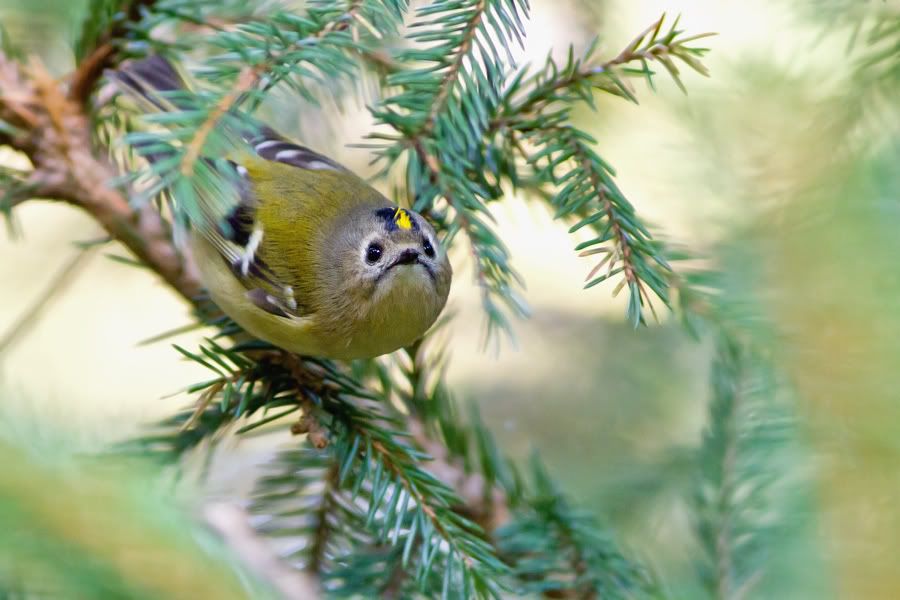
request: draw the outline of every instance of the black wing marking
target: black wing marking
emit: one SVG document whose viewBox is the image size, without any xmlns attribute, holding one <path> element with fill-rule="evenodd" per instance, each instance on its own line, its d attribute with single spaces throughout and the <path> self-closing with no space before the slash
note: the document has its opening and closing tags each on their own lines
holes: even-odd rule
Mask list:
<svg viewBox="0 0 900 600">
<path fill-rule="evenodd" d="M 277 316 L 286 317 L 296 315 L 298 306 L 291 287 L 282 283 L 266 263 L 260 250 L 266 233 L 256 219 L 256 201 L 249 182 L 246 178 L 246 171 L 239 166 L 232 163 L 240 177 L 240 201 L 225 218 L 219 227 L 213 242 L 237 279 L 248 289 L 247 296 L 256 306 Z"/>
<path fill-rule="evenodd" d="M 246 247 L 249 242 L 255 224 L 256 200 L 246 176 L 246 172 L 243 168 L 232 161 L 229 161 L 239 176 L 238 180 L 240 202 L 225 216 L 224 221 L 219 227 L 220 233 L 224 238 L 242 247 Z"/>
</svg>

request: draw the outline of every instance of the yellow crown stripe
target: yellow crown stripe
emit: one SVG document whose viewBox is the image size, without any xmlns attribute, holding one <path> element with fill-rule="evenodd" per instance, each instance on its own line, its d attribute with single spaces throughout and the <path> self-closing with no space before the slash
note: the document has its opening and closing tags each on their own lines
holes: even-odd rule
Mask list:
<svg viewBox="0 0 900 600">
<path fill-rule="evenodd" d="M 399 228 L 404 230 L 408 230 L 412 228 L 412 222 L 408 212 L 403 209 L 398 207 L 395 212 L 394 217 L 394 221 Z"/>
</svg>

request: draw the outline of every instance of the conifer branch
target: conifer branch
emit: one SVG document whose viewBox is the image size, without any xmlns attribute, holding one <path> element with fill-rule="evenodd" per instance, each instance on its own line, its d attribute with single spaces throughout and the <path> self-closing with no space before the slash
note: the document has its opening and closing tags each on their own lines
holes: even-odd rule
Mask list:
<svg viewBox="0 0 900 600">
<path fill-rule="evenodd" d="M 599 199 L 601 207 L 611 230 L 614 247 L 612 252 L 607 254 L 609 265 L 607 277 L 611 275 L 616 263 L 616 257 L 620 257 L 622 267 L 627 285 L 642 288 L 640 281 L 635 274 L 635 269 L 632 256 L 633 252 L 620 222 L 617 218 L 616 211 L 608 195 L 606 186 L 603 185 L 593 163 L 578 140 L 569 135 L 568 138 L 572 147 L 573 156 L 580 164 L 585 173 L 589 174 L 591 186 L 595 195 Z M 605 264 L 601 262 L 589 273 L 588 280 Z"/>
<path fill-rule="evenodd" d="M 770 460 L 786 450 L 793 423 L 786 413 L 771 397 L 774 390 L 771 369 L 746 343 L 725 330 L 719 330 L 711 378 L 712 396 L 709 409 L 709 421 L 698 456 L 699 477 L 694 502 L 695 530 L 705 554 L 706 561 L 698 561 L 698 568 L 710 598 L 745 598 L 763 576 L 767 566 L 761 550 L 770 540 L 773 532 L 785 527 L 784 516 L 773 502 L 772 486 L 776 478 L 786 479 L 788 473 L 772 474 Z"/>
<path fill-rule="evenodd" d="M 439 558 L 451 577 L 458 577 L 479 597 L 492 594 L 493 580 L 503 572 L 503 565 L 495 558 L 479 527 L 456 511 L 466 503 L 448 486 L 428 471 L 429 456 L 402 441 L 409 435 L 397 428 L 403 421 L 386 413 L 383 405 L 369 405 L 376 397 L 368 395 L 362 386 L 327 363 L 301 362 L 274 349 L 230 350 L 210 341 L 198 353 L 179 349 L 184 356 L 212 370 L 217 377 L 192 387 L 190 391 L 202 393 L 196 410 L 184 412 L 161 425 L 161 430 L 137 441 L 140 446 L 175 458 L 240 419 L 254 419 L 238 429 L 238 433 L 251 431 L 297 410 L 306 400 L 311 398 L 329 420 L 333 438 L 326 451 L 331 452 L 340 466 L 337 485 L 340 490 L 367 490 L 367 528 L 376 539 L 391 539 L 391 545 L 421 545 L 424 549 L 414 568 L 419 585 L 426 585 L 427 573 Z M 309 559 L 321 567 L 328 534 L 320 526 L 339 505 L 324 499 L 311 518 L 317 525 L 311 533 L 308 547 L 314 550 Z M 259 512 L 281 497 L 291 498 L 299 495 L 296 490 L 288 494 L 274 490 L 273 495 L 261 494 L 254 509 Z M 354 504 L 352 500 L 340 505 L 346 519 L 346 507 Z M 211 402 L 203 396 L 208 392 L 219 401 Z M 446 544 L 447 550 L 437 551 L 440 544 Z M 283 475 L 271 481 L 282 483 Z M 193 421 L 191 429 L 182 423 Z M 273 416 L 260 416 L 271 410 Z M 325 484 L 325 495 L 331 487 Z M 309 485 L 299 480 L 298 486 Z"/>
<path fill-rule="evenodd" d="M 661 34 L 664 15 L 640 34 L 612 59 L 593 65 L 594 45 L 579 59 L 571 49 L 566 63 L 561 66 L 549 58 L 541 70 L 529 77 L 528 70 L 522 69 L 506 88 L 497 114 L 485 131 L 488 142 L 499 135 L 507 138 L 502 151 L 518 157 L 536 173 L 529 184 L 556 209 L 555 217 L 575 219 L 572 232 L 589 225 L 599 236 L 576 247 L 582 256 L 605 254 L 588 274 L 586 287 L 591 287 L 620 274 L 624 277 L 612 290 L 615 296 L 626 286 L 629 292 L 627 316 L 634 325 L 645 322 L 644 308 L 657 317 L 650 290 L 665 304 L 669 303 L 668 285 L 672 275 L 668 263 L 647 229 L 635 215 L 633 207 L 615 185 L 613 169 L 594 151 L 595 140 L 570 124 L 570 113 L 574 103 L 585 102 L 593 107 L 593 95 L 597 90 L 637 101 L 624 76 L 635 73 L 622 68 L 632 62 L 641 62 L 640 72 L 653 84 L 648 62 L 661 62 L 683 90 L 673 59 L 678 58 L 703 75 L 708 73 L 699 60 L 707 50 L 688 45 L 711 34 L 683 37 L 675 22 L 668 32 Z M 513 160 L 506 173 L 515 186 L 523 181 Z M 568 170 L 562 175 L 555 174 L 562 166 Z M 545 189 L 551 186 L 556 189 L 549 193 Z M 606 266 L 606 273 L 596 276 Z"/>
<path fill-rule="evenodd" d="M 475 414 L 469 423 L 464 422 L 457 413 L 443 376 L 446 365 L 446 354 L 443 348 L 431 349 L 433 336 L 441 329 L 439 323 L 428 337 L 405 351 L 410 363 L 400 367 L 407 384 L 407 389 L 400 385 L 393 386 L 393 392 L 409 413 L 408 426 L 413 440 L 434 459 L 430 469 L 435 476 L 458 492 L 465 503 L 453 509 L 478 523 L 489 535 L 509 520 L 511 507 L 516 501 L 510 474 L 508 460 L 501 456 L 491 435 L 483 426 Z M 472 460 L 483 467 L 475 472 L 465 467 Z"/>
<path fill-rule="evenodd" d="M 508 569 L 496 558 L 493 548 L 484 538 L 484 533 L 476 524 L 455 512 L 452 507 L 462 505 L 462 501 L 451 488 L 417 465 L 420 460 L 429 460 L 426 455 L 399 441 L 406 436 L 401 432 L 372 427 L 369 419 L 351 413 L 335 417 L 342 422 L 348 434 L 340 454 L 342 464 L 356 463 L 354 487 L 373 468 L 384 475 L 371 484 L 374 490 L 367 520 L 371 521 L 379 509 L 388 511 L 378 537 L 385 539 L 389 535 L 393 546 L 402 541 L 407 554 L 415 544 L 422 548 L 419 558 L 411 568 L 419 585 L 424 586 L 438 559 L 443 573 L 442 587 L 457 590 L 460 597 L 494 597 L 497 593 L 498 580 Z M 393 487 L 389 498 L 387 486 L 379 493 L 378 481 L 391 482 Z M 412 504 L 413 514 L 408 516 L 408 502 Z M 342 471 L 349 474 L 349 467 L 343 467 Z"/>
<path fill-rule="evenodd" d="M 323 3 L 320 8 L 311 8 L 305 20 L 287 11 L 278 11 L 268 17 L 269 26 L 245 27 L 234 32 L 224 31 L 213 38 L 212 44 L 226 50 L 214 63 L 214 67 L 203 70 L 202 76 L 221 85 L 242 74 L 247 66 L 251 66 L 255 76 L 247 89 L 260 84 L 266 92 L 284 81 L 301 94 L 310 96 L 302 79 L 310 78 L 325 82 L 317 73 L 326 73 L 335 80 L 352 76 L 357 67 L 348 59 L 350 55 L 366 50 L 374 35 L 381 35 L 371 22 L 376 21 L 385 28 L 391 29 L 402 16 L 405 5 L 404 0 L 349 0 L 342 10 L 336 10 L 335 4 Z M 249 98 L 258 101 L 259 95 L 242 94 L 240 100 Z M 230 102 L 227 110 L 238 108 L 239 102 Z M 372 13 L 367 18 L 365 11 Z"/>
<path fill-rule="evenodd" d="M 718 463 L 715 478 L 716 483 L 708 508 L 712 513 L 704 523 L 704 538 L 713 563 L 713 576 L 710 584 L 713 597 L 722 600 L 732 598 L 735 590 L 734 575 L 734 538 L 733 509 L 736 480 L 735 467 L 738 435 L 737 414 L 741 409 L 744 381 L 743 367 L 737 346 L 730 340 L 724 340 L 721 346 L 715 373 L 716 395 L 712 407 L 711 430 L 706 442 L 707 449 Z M 713 444 L 719 447 L 713 449 Z"/>
<path fill-rule="evenodd" d="M 313 573 L 319 574 L 323 572 L 326 555 L 326 547 L 329 541 L 331 526 L 329 519 L 331 514 L 336 508 L 336 502 L 334 498 L 338 485 L 339 465 L 334 461 L 328 468 L 323 477 L 324 490 L 321 495 L 321 503 L 315 514 L 315 528 L 311 538 L 310 558 L 307 570 Z"/>
<path fill-rule="evenodd" d="M 569 228 L 571 233 L 588 226 L 596 232 L 597 236 L 576 246 L 582 256 L 604 253 L 604 257 L 588 274 L 585 287 L 590 288 L 622 273 L 623 278 L 612 291 L 615 297 L 626 285 L 629 291 L 628 318 L 635 325 L 644 322 L 644 308 L 656 315 L 647 288 L 668 306 L 668 285 L 671 269 L 659 247 L 636 216 L 634 208 L 614 183 L 612 170 L 592 148 L 594 141 L 589 135 L 569 125 L 550 125 L 525 137 L 538 149 L 527 157 L 528 162 L 540 171 L 548 174 L 543 177 L 555 182 L 557 190 L 551 197 L 550 203 L 556 210 L 555 216 L 579 219 Z M 554 170 L 563 168 L 567 170 L 563 176 L 554 175 Z M 539 166 L 543 160 L 546 166 Z M 605 272 L 598 274 L 606 266 Z"/>
<path fill-rule="evenodd" d="M 666 16 L 664 13 L 658 21 L 652 24 L 638 36 L 615 57 L 601 64 L 595 72 L 608 72 L 618 66 L 633 62 L 642 62 L 643 72 L 647 73 L 647 63 L 656 61 L 663 65 L 681 89 L 686 90 L 678 76 L 679 72 L 672 58 L 679 58 L 701 75 L 708 76 L 708 70 L 697 58 L 702 57 L 706 50 L 698 48 L 690 48 L 685 44 L 715 35 L 708 33 L 678 38 L 681 32 L 676 29 L 678 24 L 677 18 L 668 33 L 660 39 L 659 35 Z"/>
<path fill-rule="evenodd" d="M 444 354 L 440 349 L 425 352 L 432 342 L 427 340 L 406 351 L 411 363 L 401 368 L 409 388 L 396 385 L 392 388 L 410 412 L 422 421 L 422 427 L 430 435 L 412 434 L 427 449 L 431 443 L 440 446 L 448 457 L 481 466 L 476 473 L 484 478 L 476 487 L 486 512 L 474 518 L 485 527 L 502 559 L 513 568 L 516 592 L 538 592 L 549 598 L 581 597 L 628 598 L 650 586 L 643 572 L 619 553 L 612 542 L 601 533 L 591 517 L 571 505 L 536 458 L 532 462 L 532 480 L 529 486 L 518 473 L 515 466 L 499 452 L 491 435 L 480 423 L 476 412 L 468 423 L 461 422 L 441 377 Z M 537 539 L 548 541 L 546 547 L 535 547 Z M 466 508 L 479 505 L 469 498 Z M 466 489 L 466 485 L 455 485 L 456 489 Z"/>
<path fill-rule="evenodd" d="M 708 50 L 704 48 L 688 46 L 688 43 L 716 35 L 711 33 L 682 37 L 676 21 L 667 33 L 659 37 L 666 16 L 662 16 L 636 37 L 613 58 L 594 64 L 596 41 L 581 58 L 576 58 L 572 47 L 565 65 L 561 67 L 552 59 L 548 59 L 540 71 L 529 77 L 527 70 L 522 70 L 507 89 L 501 111 L 488 128 L 489 135 L 515 123 L 518 132 L 541 127 L 537 118 L 557 103 L 586 102 L 593 106 L 593 91 L 606 92 L 636 102 L 636 97 L 625 76 L 644 75 L 652 88 L 653 74 L 648 67 L 651 62 L 669 63 L 667 68 L 683 90 L 673 58 L 679 58 L 701 75 L 708 76 L 708 71 L 700 60 Z M 641 62 L 641 70 L 620 70 L 631 62 Z"/>
<path fill-rule="evenodd" d="M 737 477 L 735 470 L 738 431 L 737 416 L 742 409 L 743 392 L 741 388 L 744 375 L 741 371 L 740 360 L 734 354 L 735 348 L 726 348 L 727 355 L 721 357 L 720 368 L 730 370 L 723 376 L 730 379 L 735 387 L 722 393 L 731 395 L 729 401 L 722 397 L 720 401 L 727 402 L 720 408 L 724 412 L 716 416 L 716 426 L 720 428 L 724 446 L 721 451 L 721 472 L 720 479 L 713 501 L 713 507 L 719 517 L 714 523 L 714 540 L 715 598 L 723 600 L 732 598 L 735 587 L 733 580 L 733 567 L 734 536 L 731 511 L 734 498 Z"/>
<path fill-rule="evenodd" d="M 414 480 L 404 472 L 404 461 L 412 462 L 410 455 L 398 454 L 394 451 L 389 451 L 382 442 L 375 440 L 371 442 L 373 448 L 390 473 L 395 476 L 409 496 L 413 498 L 430 521 L 435 530 L 463 560 L 468 568 L 475 567 L 475 562 L 472 556 L 457 541 L 455 537 L 450 534 L 437 514 L 436 507 L 429 498 L 425 497 Z M 358 430 L 357 434 L 366 435 L 364 431 Z"/>
<path fill-rule="evenodd" d="M 523 499 L 510 522 L 497 532 L 497 543 L 503 558 L 513 566 L 522 593 L 537 594 L 547 598 L 628 598 L 639 597 L 651 588 L 647 575 L 639 568 L 623 557 L 609 538 L 599 530 L 592 515 L 573 508 L 548 475 L 544 466 L 534 457 L 531 465 L 532 483 L 523 493 Z"/>
<path fill-rule="evenodd" d="M 85 108 L 71 100 L 56 81 L 35 61 L 27 71 L 0 54 L 0 119 L 14 126 L 17 133 L 11 139 L 13 147 L 25 153 L 33 164 L 25 189 L 17 201 L 38 197 L 67 202 L 85 210 L 115 239 L 126 245 L 138 259 L 153 270 L 186 299 L 194 303 L 200 297 L 201 285 L 193 265 L 174 247 L 168 226 L 150 204 L 133 209 L 126 197 L 108 184 L 117 175 L 106 162 L 93 154 L 89 123 Z"/>
<path fill-rule="evenodd" d="M 488 0 L 477 0 L 474 5 L 465 23 L 463 31 L 459 38 L 457 47 L 439 82 L 437 90 L 424 124 L 422 135 L 427 136 L 435 129 L 437 117 L 445 110 L 453 88 L 458 84 L 458 77 L 461 69 L 472 48 L 475 38 L 488 7 Z"/>
</svg>

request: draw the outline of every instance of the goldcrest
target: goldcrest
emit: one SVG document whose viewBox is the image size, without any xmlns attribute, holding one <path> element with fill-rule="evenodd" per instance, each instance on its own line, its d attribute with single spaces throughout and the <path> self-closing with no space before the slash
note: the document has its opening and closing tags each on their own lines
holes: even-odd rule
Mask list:
<svg viewBox="0 0 900 600">
<path fill-rule="evenodd" d="M 368 358 L 392 352 L 421 338 L 442 312 L 451 286 L 452 270 L 445 251 L 430 224 L 417 212 L 396 206 L 359 177 L 331 159 L 290 141 L 263 126 L 244 138 L 249 150 L 229 157 L 239 177 L 237 199 L 217 225 L 194 224 L 189 244 L 207 290 L 218 306 L 250 334 L 297 354 L 338 359 Z M 127 91 L 147 97 L 152 91 L 170 91 L 181 87 L 181 79 L 170 63 L 159 56 L 134 63 L 114 76 Z"/>
</svg>

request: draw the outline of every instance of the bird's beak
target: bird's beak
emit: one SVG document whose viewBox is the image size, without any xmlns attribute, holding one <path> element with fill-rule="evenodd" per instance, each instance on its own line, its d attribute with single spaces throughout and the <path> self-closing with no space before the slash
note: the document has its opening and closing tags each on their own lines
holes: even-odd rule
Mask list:
<svg viewBox="0 0 900 600">
<path fill-rule="evenodd" d="M 417 249 L 411 248 L 407 248 L 384 270 L 383 274 L 397 266 L 404 265 L 421 265 L 425 270 L 432 282 L 436 285 L 436 276 L 431 266 L 425 261 L 420 260 L 421 254 Z"/>
<path fill-rule="evenodd" d="M 420 254 L 416 249 L 408 248 L 401 253 L 400 256 L 387 268 L 392 268 L 399 265 L 410 265 L 418 263 Z"/>
</svg>

